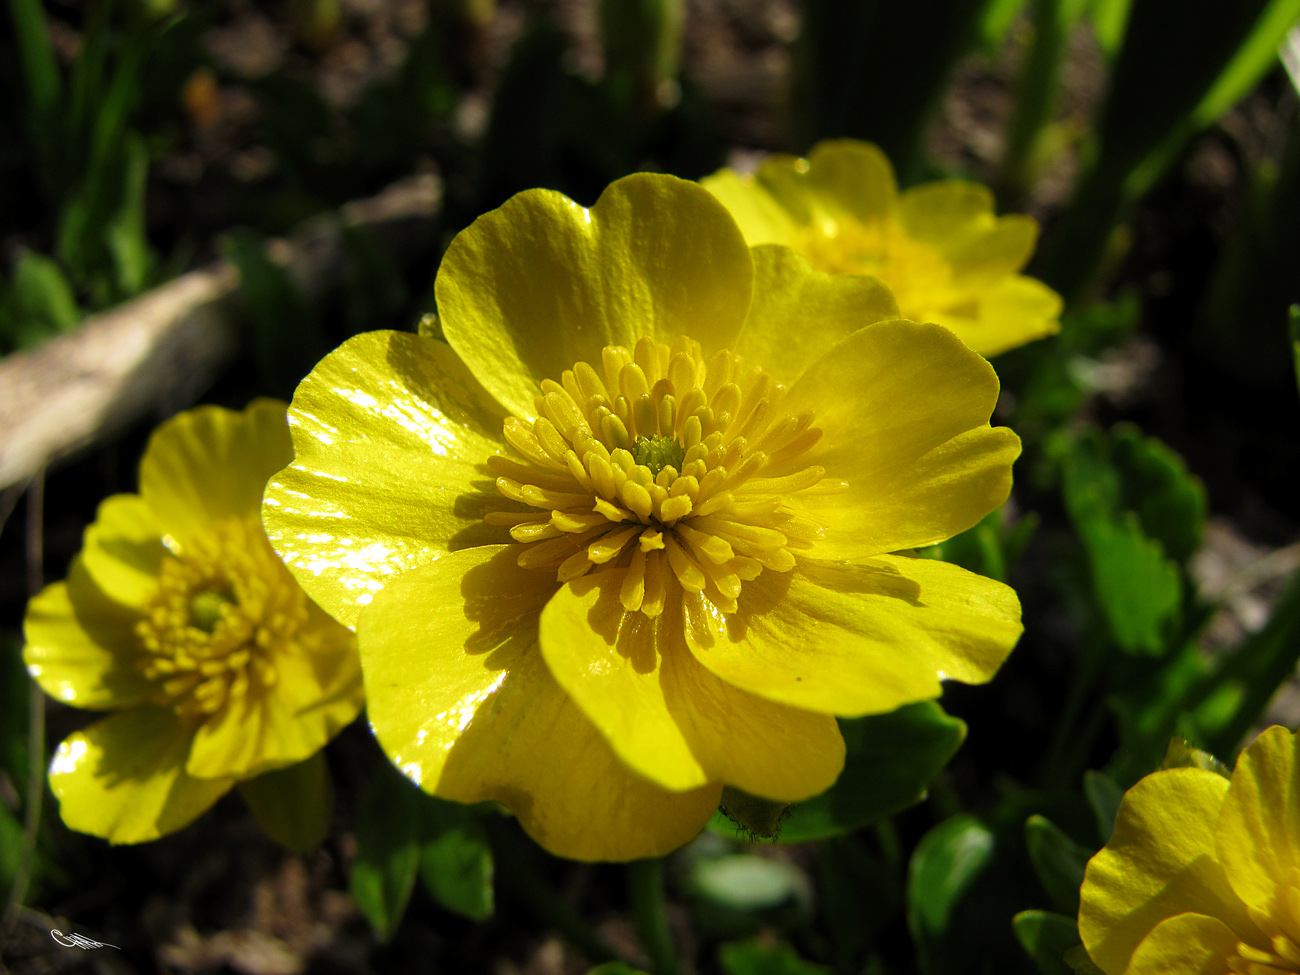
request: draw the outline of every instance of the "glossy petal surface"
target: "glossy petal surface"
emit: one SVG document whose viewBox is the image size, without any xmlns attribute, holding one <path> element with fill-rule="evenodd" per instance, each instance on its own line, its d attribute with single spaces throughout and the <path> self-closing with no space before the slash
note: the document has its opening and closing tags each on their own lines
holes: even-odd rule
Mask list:
<svg viewBox="0 0 1300 975">
<path fill-rule="evenodd" d="M 991 366 L 944 328 L 889 321 L 865 328 L 846 338 L 813 364 L 793 386 L 782 407 L 791 413 L 812 410 L 825 435 L 799 462 L 824 466 L 828 477 L 847 480 L 847 490 L 837 494 L 792 497 L 792 503 L 820 522 L 826 533 L 807 554 L 820 558 L 853 559 L 932 544 L 965 530 L 1006 501 L 1011 485 L 1011 465 L 1020 452 L 1019 438 L 1007 428 L 989 428 L 988 421 L 998 396 L 998 380 Z"/>
<path fill-rule="evenodd" d="M 1114 831 L 1106 847 L 1089 861 L 1081 894 L 1079 932 L 1090 956 L 1109 975 L 1122 975 L 1139 944 L 1160 922 L 1184 913 L 1200 914 L 1219 919 L 1240 936 L 1262 938 L 1235 894 L 1216 855 L 1214 830 L 1230 784 L 1216 773 L 1196 768 L 1175 768 L 1154 773 L 1139 781 L 1125 796 L 1116 819 Z"/>
<path fill-rule="evenodd" d="M 853 275 L 834 275 L 818 271 L 792 249 L 769 244 L 751 250 L 755 266 L 754 295 L 745 324 L 733 350 L 751 362 L 759 365 L 778 382 L 791 385 L 807 368 L 840 341 L 864 326 L 899 317 L 893 294 L 877 278 Z"/>
<path fill-rule="evenodd" d="M 636 174 L 612 183 L 590 210 L 551 190 L 528 190 L 483 216 L 455 238 L 444 257 L 435 286 L 445 336 L 482 384 L 509 410 L 522 417 L 533 416 L 533 397 L 542 378 L 556 380 L 578 361 L 598 362 L 604 345 L 632 347 L 642 335 L 670 342 L 677 334 L 689 334 L 709 351 L 730 346 L 741 326 L 748 306 L 753 270 L 746 243 L 724 207 L 699 185 L 652 174 Z"/>
<path fill-rule="evenodd" d="M 140 494 L 157 520 L 158 526 L 181 546 L 209 529 L 214 522 L 232 516 L 243 518 L 257 515 L 260 508 L 262 489 L 269 477 L 292 460 L 292 448 L 285 420 L 285 404 L 261 398 L 241 413 L 205 405 L 175 416 L 155 430 L 140 464 Z"/>
<path fill-rule="evenodd" d="M 553 596 L 541 616 L 541 647 L 550 671 L 630 767 L 668 788 L 679 790 L 719 781 L 767 798 L 792 802 L 821 792 L 833 783 L 843 765 L 844 744 L 832 716 L 784 707 L 740 690 L 701 667 L 683 645 L 681 617 L 671 606 L 656 620 L 625 611 L 618 597 L 623 574 L 610 572 L 569 583 Z"/>
<path fill-rule="evenodd" d="M 687 617 L 686 639 L 696 658 L 723 680 L 771 700 L 811 710 L 847 716 L 889 712 L 906 703 L 939 697 L 943 678 L 978 684 L 991 678 L 1015 644 L 1021 631 L 1019 602 L 1011 588 L 950 564 L 926 559 L 882 556 L 857 563 L 803 562 L 791 573 L 766 573 L 744 587 L 737 614 L 723 617 L 697 597 Z"/>
<path fill-rule="evenodd" d="M 1157 925 L 1138 947 L 1126 971 L 1126 975 L 1229 975 L 1228 960 L 1236 955 L 1237 935 L 1216 918 L 1190 913 L 1168 918 Z"/>
<path fill-rule="evenodd" d="M 383 590 L 361 617 L 359 631 L 371 722 L 378 739 L 398 768 L 429 792 L 461 802 L 499 801 L 508 807 L 537 841 L 559 855 L 586 860 L 622 860 L 666 854 L 696 835 L 718 803 L 720 785 L 674 794 L 630 772 L 550 675 L 536 643 L 538 614 L 556 585 L 544 575 L 519 568 L 509 547 L 485 546 L 451 554 L 399 577 Z"/>
<path fill-rule="evenodd" d="M 130 706 L 146 699 L 151 687 L 135 666 L 136 640 L 133 628 L 140 614 L 109 599 L 87 574 L 81 557 L 72 562 L 68 580 L 48 586 L 29 602 L 24 623 L 25 643 L 23 654 L 29 672 L 46 693 L 64 703 L 88 709 L 106 709 Z"/>
<path fill-rule="evenodd" d="M 166 551 L 161 538 L 163 532 L 148 505 L 140 495 L 120 494 L 105 499 L 99 506 L 95 521 L 86 530 L 81 558 L 85 568 L 98 586 L 112 599 L 126 606 L 141 608 L 156 592 L 161 564 Z"/>
<path fill-rule="evenodd" d="M 263 515 L 269 540 L 309 596 L 343 623 L 353 626 L 362 607 L 394 576 L 456 547 L 509 539 L 503 530 L 487 528 L 481 520 L 484 511 L 509 507 L 497 496 L 484 461 L 501 450 L 501 413 L 447 344 L 405 333 L 371 332 L 355 336 L 326 357 L 299 386 L 290 411 L 295 461 L 267 485 Z"/>
<path fill-rule="evenodd" d="M 1289 913 L 1283 879 L 1294 881 L 1300 868 L 1300 762 L 1297 754 L 1300 738 L 1277 725 L 1264 731 L 1239 757 L 1217 825 L 1217 849 L 1234 891 L 1245 903 L 1274 917 L 1285 918 Z"/>
<path fill-rule="evenodd" d="M 184 771 L 192 735 L 171 710 L 141 707 L 110 716 L 67 738 L 55 752 L 48 775 L 51 788 L 60 804 L 60 814 L 70 828 L 108 839 L 111 843 L 136 843 L 152 840 L 179 829 L 197 818 L 234 784 L 234 778 L 197 780 Z"/>
</svg>

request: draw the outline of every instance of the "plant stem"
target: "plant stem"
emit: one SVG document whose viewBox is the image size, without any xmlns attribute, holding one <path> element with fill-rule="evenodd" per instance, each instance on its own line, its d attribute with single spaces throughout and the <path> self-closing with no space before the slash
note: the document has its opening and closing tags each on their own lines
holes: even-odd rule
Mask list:
<svg viewBox="0 0 1300 975">
<path fill-rule="evenodd" d="M 650 959 L 655 975 L 677 975 L 679 969 L 665 910 L 662 860 L 656 858 L 632 861 L 628 866 L 629 886 L 638 935 Z"/>
<path fill-rule="evenodd" d="M 583 953 L 592 964 L 615 960 L 629 962 L 599 936 L 571 906 L 565 902 L 545 878 L 537 861 L 535 850 L 527 844 L 513 823 L 496 817 L 485 817 L 484 824 L 488 830 L 493 849 L 495 869 L 500 883 L 574 947 Z"/>
</svg>

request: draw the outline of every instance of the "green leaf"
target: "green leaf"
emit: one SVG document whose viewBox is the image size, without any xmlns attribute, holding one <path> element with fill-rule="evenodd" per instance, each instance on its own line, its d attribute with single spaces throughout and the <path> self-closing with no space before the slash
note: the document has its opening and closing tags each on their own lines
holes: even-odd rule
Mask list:
<svg viewBox="0 0 1300 975">
<path fill-rule="evenodd" d="M 928 701 L 905 706 L 888 714 L 838 721 L 846 743 L 845 766 L 834 786 L 822 794 L 792 806 L 777 835 L 778 842 L 793 843 L 841 835 L 870 824 L 921 801 L 929 782 L 950 761 L 966 735 L 965 723 L 946 714 L 936 702 Z M 716 818 L 713 825 L 728 835 L 737 835 L 734 825 Z"/>
<path fill-rule="evenodd" d="M 1076 915 L 1079 908 L 1079 893 L 1087 863 L 1095 851 L 1084 848 L 1075 842 L 1047 818 L 1040 815 L 1032 815 L 1025 822 L 1025 839 L 1031 862 L 1044 889 L 1058 909 Z"/>
<path fill-rule="evenodd" d="M 334 797 L 332 781 L 323 751 L 319 751 L 307 760 L 285 768 L 268 772 L 239 784 L 241 794 L 265 833 L 274 840 L 296 853 L 306 853 L 316 848 L 328 834 L 333 815 Z"/>
<path fill-rule="evenodd" d="M 1166 558 L 1160 541 L 1148 537 L 1136 512 L 1126 509 L 1126 494 L 1139 493 L 1140 485 L 1131 485 L 1128 491 L 1111 456 L 1111 443 L 1097 431 L 1088 431 L 1072 444 L 1065 458 L 1063 487 L 1067 509 L 1087 551 L 1094 596 L 1117 645 L 1128 654 L 1163 655 L 1182 606 L 1182 585 L 1177 566 Z M 1127 456 L 1138 456 L 1138 449 L 1130 443 Z M 1150 450 L 1143 457 L 1155 456 Z"/>
<path fill-rule="evenodd" d="M 709 859 L 699 859 L 692 865 L 689 880 L 692 891 L 698 896 L 715 904 L 738 911 L 749 912 L 766 910 L 806 896 L 806 881 L 797 869 L 784 861 L 743 854 L 735 854 Z"/>
<path fill-rule="evenodd" d="M 1072 975 L 1073 970 L 1065 960 L 1066 954 L 1073 948 L 1081 943 L 1074 918 L 1046 911 L 1028 910 L 1015 914 L 1012 924 L 1017 938 L 1027 953 L 1034 961 L 1042 975 Z"/>
<path fill-rule="evenodd" d="M 1094 35 L 1099 46 L 1107 56 L 1113 58 L 1119 50 L 1122 41 L 1130 7 L 1132 0 L 1091 0 L 1090 13 Z"/>
<path fill-rule="evenodd" d="M 125 152 L 124 180 L 118 210 L 104 228 L 106 243 L 115 265 L 118 289 L 123 297 L 131 297 L 143 291 L 153 265 L 153 254 L 148 242 L 145 230 L 145 193 L 148 173 L 149 155 L 143 140 L 137 133 L 130 133 L 126 139 Z"/>
<path fill-rule="evenodd" d="M 59 264 L 52 259 L 33 251 L 23 250 L 14 269 L 9 300 L 15 335 L 15 342 L 20 347 L 29 347 L 57 334 L 72 331 L 80 324 L 82 317 L 72 290 Z"/>
<path fill-rule="evenodd" d="M 907 883 L 907 924 L 918 950 L 922 970 L 938 973 L 938 959 L 942 957 L 941 948 L 956 906 L 993 859 L 995 845 L 994 835 L 978 819 L 968 814 L 958 814 L 933 827 L 918 843 L 909 863 Z"/>
<path fill-rule="evenodd" d="M 1112 456 L 1121 480 L 1124 505 L 1138 514 L 1144 534 L 1160 542 L 1168 556 L 1180 562 L 1188 560 L 1201 545 L 1207 505 L 1206 493 L 1202 482 L 1189 472 L 1181 456 L 1160 441 L 1143 436 L 1137 427 L 1131 424 L 1119 424 L 1111 430 Z"/>
<path fill-rule="evenodd" d="M 832 944 L 832 960 L 837 971 L 861 971 L 863 957 L 881 930 L 892 923 L 904 904 L 901 878 L 895 865 L 887 863 L 857 836 L 849 835 L 818 843 L 816 849 L 816 877 L 821 913 Z"/>
<path fill-rule="evenodd" d="M 1011 523 L 1006 522 L 1006 507 L 991 512 L 971 528 L 939 544 L 918 550 L 918 555 L 953 563 L 981 575 L 1005 582 L 1009 573 L 1038 527 L 1038 516 L 1033 511 Z"/>
<path fill-rule="evenodd" d="M 1108 842 L 1113 831 L 1114 822 L 1124 793 L 1123 789 L 1105 773 L 1094 770 L 1089 770 L 1084 773 L 1084 791 L 1096 819 L 1099 834 L 1102 844 Z"/>
<path fill-rule="evenodd" d="M 610 961 L 590 969 L 586 975 L 649 975 L 644 971 L 637 969 L 622 961 Z"/>
<path fill-rule="evenodd" d="M 1298 387 L 1300 387 L 1300 305 L 1292 304 L 1289 309 L 1289 331 L 1293 354 L 1294 372 Z"/>
<path fill-rule="evenodd" d="M 788 945 L 758 938 L 733 942 L 721 945 L 719 949 L 719 963 L 725 975 L 830 975 L 830 969 L 825 966 L 805 961 Z"/>
<path fill-rule="evenodd" d="M 447 909 L 473 920 L 482 920 L 492 915 L 494 908 L 493 885 L 493 856 L 486 831 L 472 808 L 430 796 L 424 796 L 424 831 L 426 838 L 420 852 L 420 876 L 432 896 Z"/>
<path fill-rule="evenodd" d="M 42 136 L 44 127 L 48 125 L 59 96 L 60 76 L 45 17 L 44 6 L 39 0 L 10 0 L 9 4 L 28 101 L 29 117 L 34 133 Z"/>
<path fill-rule="evenodd" d="M 381 942 L 388 942 L 400 923 L 420 868 L 423 822 L 423 793 L 385 762 L 367 786 L 362 796 L 357 832 L 358 852 L 352 866 L 350 881 L 351 893 Z"/>
</svg>

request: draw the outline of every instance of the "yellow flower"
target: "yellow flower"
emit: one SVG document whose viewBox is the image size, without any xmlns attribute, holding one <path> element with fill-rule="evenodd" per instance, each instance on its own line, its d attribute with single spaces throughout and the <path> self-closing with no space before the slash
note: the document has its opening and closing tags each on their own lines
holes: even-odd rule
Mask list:
<svg viewBox="0 0 1300 975">
<path fill-rule="evenodd" d="M 283 402 L 257 400 L 242 413 L 206 406 L 178 415 L 155 430 L 140 464 L 140 494 L 114 495 L 103 502 L 65 581 L 48 586 L 29 603 L 25 621 L 25 658 L 31 675 L 47 693 L 68 705 L 115 712 L 63 741 L 55 752 L 48 778 L 68 826 L 124 844 L 151 840 L 187 825 L 236 783 L 309 758 L 358 714 L 363 696 L 354 635 L 312 604 L 270 548 L 259 520 L 260 500 L 267 478 L 293 457 Z"/>
<path fill-rule="evenodd" d="M 724 169 L 701 182 L 730 209 L 750 244 L 779 243 L 794 248 L 825 272 L 877 275 L 895 294 L 904 319 L 943 324 L 982 355 L 991 356 L 1058 331 L 1062 301 L 1054 291 L 1032 278 L 1018 274 L 1032 255 L 1038 231 L 1036 220 L 1026 215 L 994 216 L 992 195 L 983 185 L 960 181 L 931 182 L 899 193 L 889 161 L 877 147 L 854 139 L 818 142 L 806 160 L 782 154 L 766 157 L 752 178 Z"/>
<path fill-rule="evenodd" d="M 833 716 L 883 712 L 940 694 L 941 679 L 989 680 L 1020 634 L 1018 602 L 1009 588 L 941 562 L 889 554 L 938 541 L 970 526 L 1006 499 L 1018 438 L 987 423 L 999 389 L 991 367 L 942 328 L 896 321 L 892 296 L 874 278 L 822 275 L 785 247 L 749 249 L 725 209 L 695 183 L 643 173 L 613 183 L 590 210 L 553 191 L 529 190 L 479 219 L 451 243 L 435 288 L 446 342 L 391 331 L 360 334 L 326 357 L 297 389 L 290 412 L 296 461 L 268 485 L 263 512 L 272 543 L 307 591 L 342 622 L 357 625 L 372 728 L 395 765 L 430 793 L 464 802 L 499 800 L 548 849 L 578 859 L 624 859 L 662 854 L 689 840 L 712 813 L 724 783 L 778 802 L 799 800 L 827 789 L 842 768 L 843 743 Z"/>
<path fill-rule="evenodd" d="M 1300 755 L 1297 736 L 1274 725 L 1243 752 L 1230 779 L 1202 768 L 1172 768 L 1147 775 L 1125 794 L 1110 842 L 1089 863 L 1081 894 L 1079 927 L 1084 945 L 1095 963 L 1108 975 L 1173 975 L 1277 975 L 1300 972 Z"/>
</svg>

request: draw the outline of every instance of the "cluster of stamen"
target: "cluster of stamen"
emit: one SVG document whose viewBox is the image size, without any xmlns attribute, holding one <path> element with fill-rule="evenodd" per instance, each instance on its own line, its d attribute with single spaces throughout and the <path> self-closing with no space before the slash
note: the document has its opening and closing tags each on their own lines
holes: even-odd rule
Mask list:
<svg viewBox="0 0 1300 975">
<path fill-rule="evenodd" d="M 791 494 L 842 491 L 844 482 L 828 481 L 821 466 L 802 466 L 799 459 L 822 437 L 811 413 L 790 415 L 780 410 L 786 389 L 730 351 L 718 351 L 705 361 L 697 342 L 680 336 L 671 346 L 643 337 L 632 352 L 618 345 L 604 348 L 599 368 L 580 361 L 557 382 L 545 380 L 535 401 L 536 419 L 507 418 L 503 433 L 519 459 L 497 456 L 488 459 L 500 494 L 532 510 L 490 512 L 488 523 L 509 528 L 511 536 L 524 546 L 517 555 L 520 566 L 555 571 L 563 583 L 593 571 L 622 571 L 620 599 L 625 609 L 654 617 L 663 612 L 671 584 L 706 597 L 722 612 L 735 612 L 742 582 L 756 578 L 763 569 L 786 572 L 795 566 L 793 551 L 813 546 L 822 529 L 786 503 Z"/>
<path fill-rule="evenodd" d="M 277 682 L 276 658 L 281 654 L 298 650 L 308 613 L 305 596 L 271 549 L 259 523 L 231 517 L 182 549 L 171 542 L 172 554 L 164 556 L 157 592 L 145 609 L 145 618 L 135 625 L 142 649 L 136 665 L 155 685 L 155 703 L 172 706 L 182 715 L 199 718 L 218 712 L 229 700 L 266 693 Z"/>
<path fill-rule="evenodd" d="M 1273 910 L 1269 916 L 1256 909 L 1249 909 L 1250 916 L 1268 940 L 1268 949 L 1244 942 L 1237 943 L 1235 955 L 1227 959 L 1226 966 L 1228 971 L 1242 975 L 1295 975 L 1300 972 L 1300 883 L 1300 872 L 1291 871 L 1293 883 L 1283 887 L 1275 901 Z"/>
</svg>

